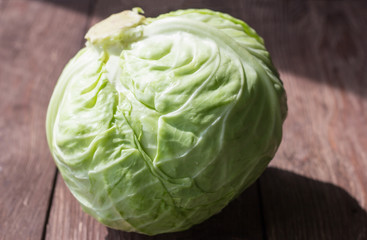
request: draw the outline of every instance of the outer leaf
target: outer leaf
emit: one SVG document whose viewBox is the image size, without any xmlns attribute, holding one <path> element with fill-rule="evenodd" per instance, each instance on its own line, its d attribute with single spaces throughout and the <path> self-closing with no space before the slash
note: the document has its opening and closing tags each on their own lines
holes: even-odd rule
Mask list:
<svg viewBox="0 0 367 240">
<path fill-rule="evenodd" d="M 285 91 L 262 40 L 247 24 L 226 14 L 205 10 L 180 10 L 147 20 L 136 12 L 124 11 L 94 26 L 87 34 L 88 43 L 67 65 L 58 82 L 50 103 L 47 118 L 47 133 L 50 149 L 64 179 L 73 194 L 81 204 L 84 210 L 108 226 L 127 231 L 135 231 L 151 235 L 184 230 L 208 218 L 221 210 L 224 206 L 258 178 L 274 155 L 281 141 L 282 125 L 287 111 Z"/>
</svg>

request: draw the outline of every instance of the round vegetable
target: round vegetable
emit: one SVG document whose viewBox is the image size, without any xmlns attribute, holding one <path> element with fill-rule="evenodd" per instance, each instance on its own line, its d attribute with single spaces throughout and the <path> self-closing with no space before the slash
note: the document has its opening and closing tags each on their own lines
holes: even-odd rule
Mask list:
<svg viewBox="0 0 367 240">
<path fill-rule="evenodd" d="M 185 230 L 217 213 L 258 178 L 274 155 L 281 141 L 282 127 L 287 111 L 285 91 L 262 40 L 247 24 L 226 14 L 207 10 L 181 10 L 162 15 L 156 18 L 144 18 L 141 8 L 116 14 L 93 26 L 86 35 L 86 45 L 66 66 L 56 86 L 48 108 L 47 121 L 47 134 L 49 147 L 62 176 L 70 190 L 85 211 L 102 223 L 112 228 L 143 233 L 148 235 Z"/>
</svg>

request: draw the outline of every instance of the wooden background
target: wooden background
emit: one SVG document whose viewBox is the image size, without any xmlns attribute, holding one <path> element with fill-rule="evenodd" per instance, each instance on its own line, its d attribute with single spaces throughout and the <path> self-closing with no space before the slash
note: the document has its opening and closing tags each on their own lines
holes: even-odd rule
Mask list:
<svg viewBox="0 0 367 240">
<path fill-rule="evenodd" d="M 0 239 L 8 240 L 29 239 L 82 239 L 127 239 L 131 240 L 154 239 L 172 240 L 177 239 L 263 240 L 312 239 L 331 239 L 360 240 L 367 239 L 367 33 L 367 1 L 268 0 L 224 1 L 163 0 L 159 1 L 147 0 L 143 1 L 61 0 L 46 1 L 26 0 L 0 0 Z M 284 126 L 284 139 L 277 155 L 260 179 L 219 214 L 205 222 L 185 232 L 148 237 L 137 234 L 120 232 L 106 228 L 82 212 L 77 202 L 71 195 L 57 171 L 47 147 L 44 124 L 47 105 L 58 77 L 66 63 L 84 44 L 83 36 L 91 25 L 111 14 L 140 5 L 148 16 L 156 16 L 161 13 L 181 8 L 207 8 L 226 12 L 249 23 L 263 37 L 283 80 L 288 94 L 289 114 Z"/>
</svg>

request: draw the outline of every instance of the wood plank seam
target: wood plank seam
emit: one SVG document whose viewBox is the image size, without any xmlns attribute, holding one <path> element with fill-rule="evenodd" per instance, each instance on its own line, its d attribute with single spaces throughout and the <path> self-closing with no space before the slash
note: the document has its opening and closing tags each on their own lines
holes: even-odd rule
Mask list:
<svg viewBox="0 0 367 240">
<path fill-rule="evenodd" d="M 43 240 L 46 238 L 47 228 L 48 223 L 52 205 L 55 192 L 57 179 L 58 174 L 58 170 L 55 166 L 55 171 L 52 184 L 52 189 L 49 197 L 47 210 L 44 219 L 45 219 L 42 234 L 41 239 Z"/>
<path fill-rule="evenodd" d="M 257 190 L 259 205 L 259 211 L 261 223 L 261 228 L 263 236 L 263 240 L 268 240 L 266 225 L 266 221 L 264 211 L 265 211 L 263 203 L 263 197 L 261 189 L 261 185 L 260 180 L 261 182 L 261 176 L 256 182 L 256 186 Z"/>
<path fill-rule="evenodd" d="M 56 188 L 57 183 L 57 179 L 59 174 L 57 167 L 56 166 L 53 180 L 52 189 L 50 195 L 48 203 L 48 207 L 46 213 L 45 220 L 43 228 L 41 240 L 45 240 L 46 238 L 47 232 L 47 228 L 49 221 L 52 206 Z M 94 0 L 90 0 L 87 12 L 87 19 L 86 23 L 84 27 L 84 33 L 88 30 L 94 10 L 96 5 L 96 1 Z M 84 44 L 85 40 L 84 39 L 84 35 L 83 35 L 81 40 L 80 47 L 82 48 Z"/>
</svg>

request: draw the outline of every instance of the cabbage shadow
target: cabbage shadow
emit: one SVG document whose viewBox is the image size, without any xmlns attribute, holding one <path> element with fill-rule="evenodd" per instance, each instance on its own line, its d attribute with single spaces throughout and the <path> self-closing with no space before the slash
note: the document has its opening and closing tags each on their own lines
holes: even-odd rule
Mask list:
<svg viewBox="0 0 367 240">
<path fill-rule="evenodd" d="M 266 231 L 268 239 L 290 239 L 307 240 L 311 239 L 318 240 L 336 240 L 367 239 L 367 213 L 349 193 L 340 187 L 332 184 L 315 180 L 287 171 L 270 167 L 265 171 L 260 180 L 261 192 L 263 204 L 263 212 L 265 221 Z"/>
<path fill-rule="evenodd" d="M 336 240 L 367 239 L 367 213 L 349 193 L 340 187 L 332 184 L 315 180 L 287 171 L 272 167 L 269 167 L 257 182 L 245 191 L 218 214 L 204 222 L 186 231 L 175 233 L 162 234 L 151 237 L 135 233 L 130 233 L 109 229 L 105 240 L 127 239 L 132 240 L 203 240 L 207 239 L 216 240 L 241 240 L 280 239 L 284 240 L 291 239 L 307 240 L 311 239 L 318 240 Z"/>
</svg>

